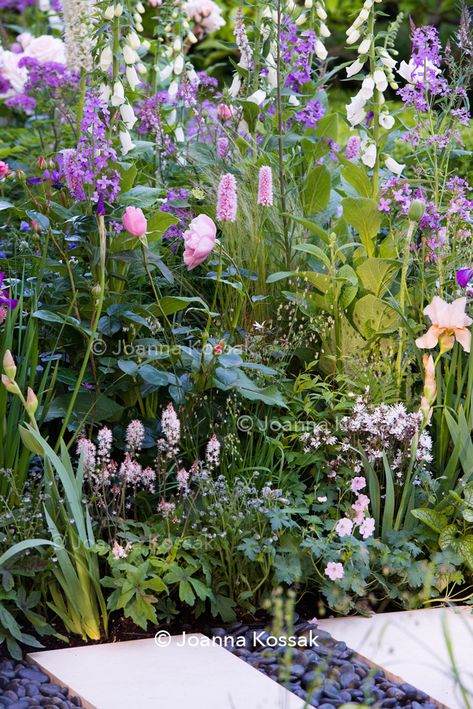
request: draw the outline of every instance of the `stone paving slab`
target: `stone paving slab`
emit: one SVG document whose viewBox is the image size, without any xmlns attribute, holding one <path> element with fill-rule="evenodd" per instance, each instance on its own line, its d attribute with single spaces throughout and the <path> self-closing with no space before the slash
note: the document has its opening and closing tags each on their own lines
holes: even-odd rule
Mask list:
<svg viewBox="0 0 473 709">
<path fill-rule="evenodd" d="M 471 607 L 415 610 L 381 614 L 366 618 L 362 617 L 330 618 L 320 621 L 319 626 L 377 665 L 419 688 L 450 709 L 464 709 L 473 705 L 473 616 Z M 471 705 L 465 701 L 454 678 L 445 635 L 445 628 L 449 634 L 457 667 Z"/>
<path fill-rule="evenodd" d="M 36 664 L 57 683 L 69 687 L 72 693 L 80 696 L 86 709 L 303 709 L 303 701 L 220 646 L 208 644 L 210 640 L 199 634 L 188 635 L 184 645 L 182 636 L 174 636 L 167 647 L 159 647 L 153 638 L 149 639 L 32 653 L 27 658 Z"/>
</svg>

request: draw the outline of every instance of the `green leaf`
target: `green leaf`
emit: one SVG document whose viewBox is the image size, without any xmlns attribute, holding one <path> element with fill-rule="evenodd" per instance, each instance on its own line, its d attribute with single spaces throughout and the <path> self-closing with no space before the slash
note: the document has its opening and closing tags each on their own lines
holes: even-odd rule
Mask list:
<svg viewBox="0 0 473 709">
<path fill-rule="evenodd" d="M 138 171 L 136 166 L 133 164 L 129 166 L 117 165 L 121 176 L 120 185 L 121 192 L 127 194 L 132 188 Z"/>
<path fill-rule="evenodd" d="M 14 206 L 12 203 L 5 200 L 0 200 L 0 211 L 3 211 L 9 209 L 14 208 Z"/>
<path fill-rule="evenodd" d="M 177 223 L 178 219 L 171 213 L 158 210 L 153 215 L 148 221 L 147 238 L 149 244 L 160 238 L 165 231 L 171 226 Z"/>
<path fill-rule="evenodd" d="M 368 339 L 376 335 L 388 334 L 395 331 L 399 326 L 399 315 L 389 304 L 371 294 L 369 294 L 357 300 L 354 307 L 352 316 L 354 325 L 364 338 Z"/>
<path fill-rule="evenodd" d="M 458 541 L 458 552 L 462 557 L 470 568 L 473 569 L 473 535 L 472 534 L 461 537 Z"/>
<path fill-rule="evenodd" d="M 207 311 L 207 305 L 201 298 L 197 297 L 164 296 L 159 302 L 159 309 L 166 315 L 170 315 L 180 311 L 193 304 L 197 304 L 201 306 L 201 308 Z"/>
<path fill-rule="evenodd" d="M 375 249 L 375 237 L 378 233 L 382 222 L 382 216 L 378 208 L 378 204 L 374 200 L 366 198 L 346 198 L 342 200 L 343 210 L 343 218 L 358 231 L 361 242 L 365 248 L 368 256 L 373 256 Z"/>
<path fill-rule="evenodd" d="M 338 156 L 341 166 L 340 171 L 342 175 L 356 190 L 362 197 L 371 197 L 372 193 L 372 185 L 370 179 L 366 173 L 366 171 L 340 155 Z"/>
<path fill-rule="evenodd" d="M 143 208 L 150 208 L 156 203 L 160 195 L 161 191 L 160 189 L 139 185 L 122 194 L 120 198 L 120 203 L 129 206 L 127 205 L 137 206 Z"/>
<path fill-rule="evenodd" d="M 193 606 L 195 602 L 195 595 L 192 589 L 190 582 L 187 580 L 182 580 L 179 584 L 179 596 L 180 600 L 190 606 Z"/>
<path fill-rule="evenodd" d="M 321 248 L 313 244 L 297 244 L 294 248 L 295 250 L 310 254 L 312 256 L 313 256 L 325 265 L 329 270 L 331 266 L 330 259 L 324 252 Z"/>
<path fill-rule="evenodd" d="M 422 522 L 434 531 L 440 534 L 447 525 L 448 523 L 448 518 L 444 515 L 434 510 L 426 508 L 419 508 L 417 509 L 413 509 L 411 512 L 414 517 Z"/>
<path fill-rule="evenodd" d="M 323 165 L 317 165 L 309 171 L 304 181 L 302 189 L 302 202 L 305 214 L 311 216 L 325 210 L 328 206 L 330 198 L 331 188 L 331 175 L 327 168 Z"/>
<path fill-rule="evenodd" d="M 399 265 L 396 261 L 385 259 L 370 257 L 365 260 L 357 267 L 356 272 L 364 289 L 372 293 L 378 297 L 382 297 L 388 290 L 399 269 Z"/>
<path fill-rule="evenodd" d="M 445 550 L 450 547 L 456 551 L 458 547 L 458 531 L 457 527 L 453 523 L 444 528 L 441 533 L 439 537 L 439 545 L 442 550 Z"/>
<path fill-rule="evenodd" d="M 38 538 L 31 539 L 25 540 L 16 544 L 11 547 L 5 552 L 0 556 L 0 568 L 4 566 L 11 558 L 19 554 L 28 549 L 37 548 L 41 546 L 54 546 L 54 544 L 49 540 Z"/>
</svg>

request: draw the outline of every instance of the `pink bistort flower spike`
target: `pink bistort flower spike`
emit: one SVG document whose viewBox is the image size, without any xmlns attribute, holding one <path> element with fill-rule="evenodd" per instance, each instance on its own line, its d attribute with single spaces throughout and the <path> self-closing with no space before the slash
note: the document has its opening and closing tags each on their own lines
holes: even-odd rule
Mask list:
<svg viewBox="0 0 473 709">
<path fill-rule="evenodd" d="M 267 166 L 262 166 L 259 171 L 259 182 L 257 204 L 267 207 L 272 206 L 273 202 L 273 184 L 271 167 Z"/>
<path fill-rule="evenodd" d="M 235 222 L 237 211 L 237 190 L 235 177 L 231 173 L 227 173 L 222 176 L 218 187 L 216 217 L 218 221 L 222 221 Z"/>
</svg>

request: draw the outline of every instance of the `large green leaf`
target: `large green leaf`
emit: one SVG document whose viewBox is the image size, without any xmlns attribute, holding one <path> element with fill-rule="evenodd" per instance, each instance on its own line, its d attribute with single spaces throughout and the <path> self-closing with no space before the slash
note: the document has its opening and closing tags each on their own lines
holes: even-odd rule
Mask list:
<svg viewBox="0 0 473 709">
<path fill-rule="evenodd" d="M 366 198 L 353 198 L 349 197 L 342 200 L 343 212 L 343 216 L 345 220 L 358 231 L 361 242 L 365 248 L 368 256 L 373 256 L 375 251 L 375 238 L 379 231 L 382 220 L 382 216 L 378 209 L 378 205 L 375 200 Z"/>
<path fill-rule="evenodd" d="M 129 190 L 121 195 L 120 202 L 125 205 L 131 205 L 143 208 L 150 208 L 156 203 L 161 193 L 160 189 L 139 185 Z"/>
<path fill-rule="evenodd" d="M 302 191 L 302 202 L 305 214 L 311 216 L 320 212 L 326 209 L 329 203 L 331 190 L 331 175 L 327 168 L 323 165 L 315 165 L 308 173 L 304 181 Z"/>
<path fill-rule="evenodd" d="M 352 317 L 355 326 L 362 336 L 368 339 L 376 335 L 387 334 L 394 332 L 399 326 L 399 315 L 389 304 L 383 301 L 372 294 L 368 294 L 355 302 Z"/>
<path fill-rule="evenodd" d="M 388 290 L 395 276 L 399 269 L 399 265 L 397 261 L 379 258 L 369 257 L 357 267 L 356 271 L 363 288 L 376 296 L 381 298 Z"/>
<path fill-rule="evenodd" d="M 448 518 L 444 515 L 434 510 L 426 508 L 420 508 L 410 511 L 414 517 L 422 522 L 434 531 L 440 534 L 447 525 L 448 523 Z"/>
<path fill-rule="evenodd" d="M 342 175 L 356 190 L 361 197 L 371 197 L 372 193 L 372 184 L 370 179 L 363 168 L 356 165 L 342 156 L 339 156 L 339 160 L 341 164 L 340 171 Z"/>
</svg>

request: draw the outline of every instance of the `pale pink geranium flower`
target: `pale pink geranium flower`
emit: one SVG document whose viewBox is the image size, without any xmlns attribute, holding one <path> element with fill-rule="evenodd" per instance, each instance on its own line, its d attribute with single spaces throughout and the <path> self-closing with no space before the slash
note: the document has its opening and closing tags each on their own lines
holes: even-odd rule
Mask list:
<svg viewBox="0 0 473 709">
<path fill-rule="evenodd" d="M 366 480 L 364 477 L 360 476 L 361 477 L 354 477 L 351 482 L 351 490 L 356 493 L 365 488 L 366 486 Z"/>
<path fill-rule="evenodd" d="M 329 562 L 326 567 L 324 572 L 326 576 L 330 577 L 330 580 L 335 581 L 344 578 L 344 569 L 342 564 L 338 562 Z"/>
<path fill-rule="evenodd" d="M 183 257 L 185 263 L 189 271 L 193 269 L 205 261 L 214 248 L 216 239 L 216 225 L 210 217 L 204 214 L 200 214 L 190 222 L 188 229 L 184 232 L 183 236 L 185 245 Z"/>
<path fill-rule="evenodd" d="M 373 535 L 375 527 L 375 519 L 371 518 L 364 519 L 359 528 L 360 533 L 363 539 L 367 539 Z"/>
<path fill-rule="evenodd" d="M 353 527 L 353 523 L 350 519 L 345 517 L 340 519 L 337 523 L 335 529 L 340 538 L 351 535 Z"/>
<path fill-rule="evenodd" d="M 467 299 L 464 297 L 457 299 L 451 303 L 446 302 L 436 295 L 430 304 L 423 311 L 430 319 L 432 324 L 426 334 L 416 340 L 416 344 L 418 348 L 432 349 L 440 342 L 441 350 L 446 351 L 452 348 L 454 343 L 455 339 L 461 344 L 465 352 L 470 352 L 471 342 L 471 333 L 467 328 L 473 323 L 472 319 L 466 315 L 465 310 Z"/>
</svg>

